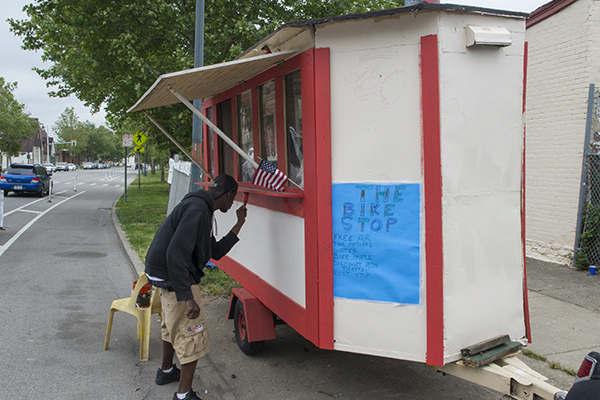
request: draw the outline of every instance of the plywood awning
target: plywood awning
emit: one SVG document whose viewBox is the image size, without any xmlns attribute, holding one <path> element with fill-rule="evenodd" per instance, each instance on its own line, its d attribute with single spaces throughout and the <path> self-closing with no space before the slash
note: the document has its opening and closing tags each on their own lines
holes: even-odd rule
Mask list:
<svg viewBox="0 0 600 400">
<path fill-rule="evenodd" d="M 227 62 L 161 75 L 139 100 L 127 112 L 140 111 L 180 102 L 169 89 L 170 88 L 189 100 L 209 98 L 231 88 L 242 81 L 249 79 L 278 63 L 294 55 L 297 51 L 284 51 L 280 52 Z"/>
</svg>

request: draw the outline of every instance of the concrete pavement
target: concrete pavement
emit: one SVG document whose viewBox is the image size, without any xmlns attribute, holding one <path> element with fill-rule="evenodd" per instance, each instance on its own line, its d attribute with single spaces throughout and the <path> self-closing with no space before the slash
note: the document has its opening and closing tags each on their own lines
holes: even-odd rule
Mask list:
<svg viewBox="0 0 600 400">
<path fill-rule="evenodd" d="M 529 259 L 527 263 L 527 274 L 529 294 L 529 302 L 532 342 L 527 348 L 537 354 L 545 356 L 549 362 L 558 362 L 563 367 L 577 371 L 585 355 L 592 350 L 600 351 L 600 275 L 590 276 L 589 272 L 580 271 L 561 265 Z"/>
<path fill-rule="evenodd" d="M 530 366 L 549 378 L 549 383 L 559 388 L 568 390 L 572 384 L 573 377 L 564 372 L 558 371 L 549 367 L 552 362 L 558 363 L 564 368 L 577 371 L 585 355 L 592 350 L 600 351 L 600 275 L 590 276 L 589 272 L 579 271 L 565 266 L 532 259 L 527 260 L 527 273 L 532 343 L 525 348 L 547 358 L 547 362 L 541 362 L 522 355 L 518 356 Z M 144 266 L 137 254 L 131 248 L 113 210 L 113 220 L 126 252 L 131 260 L 131 267 L 137 273 L 143 272 Z"/>
</svg>

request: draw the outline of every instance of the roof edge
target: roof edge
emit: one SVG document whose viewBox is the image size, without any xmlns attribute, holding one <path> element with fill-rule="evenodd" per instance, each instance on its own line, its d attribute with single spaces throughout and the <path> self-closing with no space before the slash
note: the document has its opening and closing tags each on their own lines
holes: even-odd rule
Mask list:
<svg viewBox="0 0 600 400">
<path fill-rule="evenodd" d="M 239 55 L 236 59 L 243 57 L 254 49 L 258 48 L 267 40 L 272 37 L 278 32 L 287 28 L 293 28 L 312 27 L 325 23 L 343 21 L 366 18 L 370 18 L 400 14 L 404 14 L 422 11 L 459 11 L 473 13 L 477 13 L 499 15 L 526 19 L 529 15 L 529 13 L 470 6 L 452 4 L 428 3 L 421 3 L 416 5 L 405 7 L 380 10 L 351 14 L 307 20 L 297 21 L 285 23 L 280 27 L 266 36 Z"/>
<path fill-rule="evenodd" d="M 554 0 L 538 8 L 532 12 L 527 20 L 526 24 L 526 28 L 529 28 L 542 21 L 556 14 L 568 6 L 576 2 L 578 0 Z"/>
</svg>

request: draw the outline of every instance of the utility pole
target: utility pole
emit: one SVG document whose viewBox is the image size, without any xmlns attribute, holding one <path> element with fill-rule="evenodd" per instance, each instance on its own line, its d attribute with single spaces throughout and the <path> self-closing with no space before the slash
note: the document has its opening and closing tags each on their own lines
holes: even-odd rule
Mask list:
<svg viewBox="0 0 600 400">
<path fill-rule="evenodd" d="M 203 66 L 204 40 L 204 20 L 205 0 L 196 0 L 196 13 L 195 36 L 194 59 L 194 67 L 199 67 Z M 196 153 L 202 149 L 202 122 L 200 118 L 194 114 L 193 119 L 192 144 L 192 154 Z M 201 175 L 201 171 L 199 167 L 193 163 L 192 164 L 190 186 L 189 192 L 194 192 L 199 190 L 199 186 L 194 184 L 196 182 L 200 182 Z M 193 102 L 194 107 L 195 107 L 201 111 L 202 103 L 201 99 L 195 99 Z"/>
</svg>

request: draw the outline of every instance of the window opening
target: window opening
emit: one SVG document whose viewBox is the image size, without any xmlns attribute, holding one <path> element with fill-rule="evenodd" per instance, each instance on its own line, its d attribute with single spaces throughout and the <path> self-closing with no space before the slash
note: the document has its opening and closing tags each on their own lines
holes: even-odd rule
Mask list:
<svg viewBox="0 0 600 400">
<path fill-rule="evenodd" d="M 253 158 L 254 149 L 253 140 L 253 127 L 252 104 L 252 93 L 251 89 L 237 95 L 237 111 L 238 141 L 239 145 L 244 152 Z M 251 182 L 254 175 L 254 167 L 245 159 L 239 156 L 239 177 L 241 182 Z"/>
<path fill-rule="evenodd" d="M 284 76 L 285 100 L 285 115 L 286 137 L 287 167 L 287 174 L 289 178 L 303 188 L 303 142 L 302 117 L 301 70 L 296 70 Z"/>
<path fill-rule="evenodd" d="M 276 124 L 276 109 L 275 86 L 275 81 L 273 80 L 267 82 L 258 88 L 260 113 L 261 151 L 261 158 L 265 160 L 277 168 L 277 160 L 278 162 L 277 151 Z"/>
<path fill-rule="evenodd" d="M 232 129 L 232 122 L 231 99 L 222 102 L 217 105 L 217 125 L 227 136 L 233 140 Z M 225 173 L 234 176 L 234 169 L 233 162 L 234 152 L 233 148 L 222 140 L 218 140 L 219 156 L 219 173 Z"/>
</svg>

